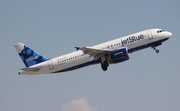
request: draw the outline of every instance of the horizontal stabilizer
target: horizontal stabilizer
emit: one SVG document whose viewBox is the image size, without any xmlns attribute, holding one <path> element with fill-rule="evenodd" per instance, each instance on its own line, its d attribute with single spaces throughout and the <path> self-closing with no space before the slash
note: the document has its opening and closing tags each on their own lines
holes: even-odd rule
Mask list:
<svg viewBox="0 0 180 111">
<path fill-rule="evenodd" d="M 23 68 L 20 70 L 23 70 L 28 72 L 29 70 L 29 72 L 32 71 L 36 72 L 40 70 L 40 68 Z"/>
</svg>

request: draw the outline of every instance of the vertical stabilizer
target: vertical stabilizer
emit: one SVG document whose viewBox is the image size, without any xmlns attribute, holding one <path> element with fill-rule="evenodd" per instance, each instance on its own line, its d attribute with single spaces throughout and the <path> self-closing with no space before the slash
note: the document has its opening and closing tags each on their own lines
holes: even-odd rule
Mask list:
<svg viewBox="0 0 180 111">
<path fill-rule="evenodd" d="M 43 62 L 50 59 L 46 58 L 45 58 L 39 54 L 23 44 L 24 43 L 18 43 L 14 45 L 14 46 L 18 53 L 24 63 L 26 67 L 29 67 L 39 63 Z"/>
</svg>

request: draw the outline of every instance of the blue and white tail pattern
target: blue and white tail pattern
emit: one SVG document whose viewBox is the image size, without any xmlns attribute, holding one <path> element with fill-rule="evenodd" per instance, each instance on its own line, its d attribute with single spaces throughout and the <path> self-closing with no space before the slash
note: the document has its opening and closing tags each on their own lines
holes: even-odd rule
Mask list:
<svg viewBox="0 0 180 111">
<path fill-rule="evenodd" d="M 24 63 L 26 67 L 29 67 L 42 62 L 49 60 L 48 58 L 45 58 L 39 54 L 23 44 L 24 43 L 18 43 L 13 46 L 16 48 L 16 49 L 19 55 Z"/>
</svg>

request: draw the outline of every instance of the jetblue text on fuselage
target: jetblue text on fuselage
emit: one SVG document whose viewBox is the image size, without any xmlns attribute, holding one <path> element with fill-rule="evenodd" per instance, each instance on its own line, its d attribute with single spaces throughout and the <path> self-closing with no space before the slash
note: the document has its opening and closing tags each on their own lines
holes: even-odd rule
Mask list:
<svg viewBox="0 0 180 111">
<path fill-rule="evenodd" d="M 122 46 L 123 46 L 129 43 L 143 39 L 144 39 L 144 35 L 142 34 L 137 36 L 133 36 L 127 37 L 127 38 L 123 40 L 122 38 L 121 41 Z"/>
</svg>

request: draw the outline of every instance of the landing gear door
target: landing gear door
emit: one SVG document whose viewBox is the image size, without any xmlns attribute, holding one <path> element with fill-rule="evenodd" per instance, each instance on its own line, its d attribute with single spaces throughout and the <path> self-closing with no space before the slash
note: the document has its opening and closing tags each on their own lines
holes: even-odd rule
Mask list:
<svg viewBox="0 0 180 111">
<path fill-rule="evenodd" d="M 150 30 L 146 30 L 147 36 L 149 40 L 153 39 L 153 38 L 152 34 Z"/>
<path fill-rule="evenodd" d="M 54 68 L 52 60 L 49 60 L 48 62 L 49 70 L 53 70 Z"/>
</svg>

